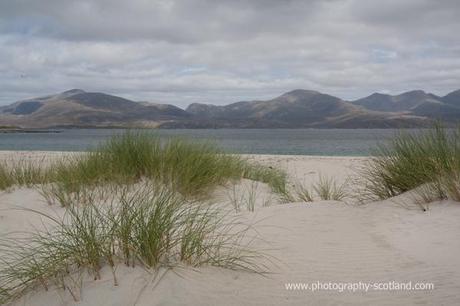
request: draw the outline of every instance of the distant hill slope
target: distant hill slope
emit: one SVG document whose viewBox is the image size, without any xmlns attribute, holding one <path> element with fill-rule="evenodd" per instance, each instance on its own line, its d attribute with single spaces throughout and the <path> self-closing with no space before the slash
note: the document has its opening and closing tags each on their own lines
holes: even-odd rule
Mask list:
<svg viewBox="0 0 460 306">
<path fill-rule="evenodd" d="M 457 91 L 454 91 L 441 98 L 442 102 L 446 103 L 447 104 L 455 106 L 460 107 L 460 90 L 455 90 Z"/>
<path fill-rule="evenodd" d="M 133 101 L 119 97 L 102 93 L 88 92 L 78 89 L 74 89 L 53 95 L 20 101 L 0 108 L 0 126 L 17 126 L 27 128 L 72 127 L 150 127 L 173 128 L 401 128 L 430 126 L 436 120 L 442 120 L 450 124 L 454 124 L 460 121 L 460 90 L 441 97 L 418 90 L 394 96 L 376 93 L 361 99 L 349 102 L 333 96 L 310 90 L 293 90 L 276 98 L 264 101 L 244 101 L 222 106 L 194 103 L 184 110 L 172 105 Z"/>
<path fill-rule="evenodd" d="M 421 126 L 429 124 L 427 118 L 395 113 L 380 112 L 366 109 L 358 105 L 344 101 L 336 97 L 314 91 L 304 90 L 294 90 L 271 100 L 264 101 L 239 102 L 223 106 L 200 104 L 192 104 L 185 110 L 198 118 L 201 125 L 205 122 L 210 126 L 221 127 L 230 127 L 234 126 L 241 127 L 262 128 L 266 127 L 293 128 L 319 127 L 324 128 L 375 128 Z M 196 125 L 196 122 L 189 122 L 190 126 Z M 188 125 L 181 123 L 184 127 Z"/>
<path fill-rule="evenodd" d="M 440 97 L 430 93 L 426 93 L 420 90 L 416 90 L 403 93 L 399 95 L 393 96 L 385 94 L 375 93 L 369 96 L 352 102 L 354 105 L 358 105 L 370 110 L 389 112 L 396 112 L 425 117 L 436 120 L 440 120 L 452 123 L 460 122 L 460 90 L 450 93 L 444 97 Z"/>
<path fill-rule="evenodd" d="M 116 126 L 125 127 L 135 126 L 136 127 L 157 127 L 167 121 L 183 119 L 190 117 L 190 114 L 179 108 L 171 105 L 161 105 L 135 102 L 130 100 L 108 94 L 87 92 L 78 89 L 74 89 L 59 94 L 16 102 L 8 106 L 0 108 L 0 121 L 1 125 L 10 125 L 30 128 L 55 127 L 112 127 Z"/>
<path fill-rule="evenodd" d="M 440 97 L 425 92 L 420 90 L 415 90 L 417 91 L 412 91 L 403 93 L 399 95 L 393 96 L 385 94 L 375 93 L 369 96 L 352 102 L 353 104 L 362 106 L 370 110 L 382 111 L 389 112 L 399 112 L 410 111 L 415 108 L 425 103 L 434 103 L 439 102 Z"/>
<path fill-rule="evenodd" d="M 265 101 L 239 102 L 224 106 L 219 106 L 199 104 L 191 104 L 186 111 L 200 117 L 207 118 L 230 119 L 240 119 L 263 120 L 274 121 L 282 123 L 289 121 L 289 122 L 302 125 L 306 122 L 312 123 L 322 119 L 326 116 L 337 116 L 354 110 L 356 107 L 342 101 L 338 98 L 313 91 L 303 90 L 294 90 L 274 99 Z"/>
</svg>

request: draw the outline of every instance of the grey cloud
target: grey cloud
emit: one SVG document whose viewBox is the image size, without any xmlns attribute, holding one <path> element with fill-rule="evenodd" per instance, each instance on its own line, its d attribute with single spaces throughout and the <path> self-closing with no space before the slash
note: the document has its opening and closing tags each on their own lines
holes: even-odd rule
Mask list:
<svg viewBox="0 0 460 306">
<path fill-rule="evenodd" d="M 295 88 L 316 89 L 348 99 L 360 97 L 376 91 L 398 92 L 421 88 L 441 95 L 460 87 L 460 42 L 458 38 L 460 6 L 457 1 L 408 0 L 404 1 L 349 0 L 309 1 L 282 0 L 230 1 L 195 0 L 181 1 L 116 0 L 82 1 L 42 0 L 18 0 L 0 2 L 0 105 L 19 99 L 78 87 L 90 90 L 105 91 L 134 99 L 173 103 L 182 106 L 194 102 L 225 103 L 246 99 L 268 98 Z"/>
<path fill-rule="evenodd" d="M 314 13 L 320 0 L 300 1 L 283 0 L 251 1 L 232 0 L 226 1 L 198 0 L 192 1 L 174 1 L 170 0 L 148 1 L 143 0 L 117 1 L 102 0 L 94 1 L 58 1 L 54 0 L 34 1 L 20 0 L 16 2 L 1 2 L 0 7 L 0 16 L 3 21 L 0 28 L 4 32 L 30 33 L 36 36 L 53 37 L 72 40 L 130 40 L 147 39 L 162 40 L 174 43 L 190 43 L 224 39 L 248 39 L 265 32 L 277 32 L 298 31 L 302 29 L 301 25 L 310 14 Z"/>
</svg>

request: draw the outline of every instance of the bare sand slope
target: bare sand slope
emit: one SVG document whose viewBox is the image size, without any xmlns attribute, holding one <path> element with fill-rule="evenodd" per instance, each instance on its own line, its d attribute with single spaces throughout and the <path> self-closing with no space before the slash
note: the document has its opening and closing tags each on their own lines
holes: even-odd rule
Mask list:
<svg viewBox="0 0 460 306">
<path fill-rule="evenodd" d="M 17 305 L 244 305 L 460 305 L 460 221 L 460 204 L 452 202 L 432 203 L 428 211 L 424 212 L 406 200 L 404 205 L 392 201 L 378 202 L 359 206 L 330 201 L 309 203 L 292 203 L 260 208 L 253 213 L 244 211 L 241 217 L 249 223 L 254 223 L 260 236 L 265 241 L 257 241 L 253 247 L 275 260 L 267 262 L 270 273 L 264 276 L 251 273 L 225 270 L 217 268 L 202 268 L 194 270 L 186 267 L 160 271 L 152 275 L 139 268 L 119 267 L 117 271 L 119 286 L 114 287 L 111 273 L 106 270 L 101 281 L 93 281 L 84 275 L 80 303 L 74 303 L 70 295 L 60 289 L 32 292 L 14 304 Z M 360 158 L 316 157 L 250 156 L 261 162 L 280 166 L 288 170 L 290 175 L 313 180 L 320 172 L 329 175 L 335 175 L 340 179 L 346 179 L 364 160 Z M 55 210 L 61 214 L 59 207 L 52 207 L 41 201 L 38 192 L 27 189 L 22 189 L 0 195 L 0 233 L 17 230 L 40 222 L 29 214 L 8 209 L 17 206 L 24 206 L 45 211 Z M 303 283 L 308 284 L 320 282 L 352 283 L 363 282 L 424 282 L 434 283 L 434 290 L 404 291 L 336 291 L 286 290 L 286 283 Z"/>
<path fill-rule="evenodd" d="M 289 175 L 292 182 L 299 181 L 303 183 L 311 183 L 316 181 L 319 176 L 333 177 L 339 181 L 343 181 L 356 176 L 357 172 L 369 158 L 365 157 L 342 157 L 336 156 L 332 157 L 328 156 L 311 156 L 289 155 L 243 155 L 246 159 L 266 165 L 276 167 L 285 170 Z"/>
</svg>

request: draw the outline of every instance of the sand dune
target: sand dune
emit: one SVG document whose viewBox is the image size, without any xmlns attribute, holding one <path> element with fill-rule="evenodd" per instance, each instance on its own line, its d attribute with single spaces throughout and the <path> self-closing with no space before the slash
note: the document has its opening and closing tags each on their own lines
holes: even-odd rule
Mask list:
<svg viewBox="0 0 460 306">
<path fill-rule="evenodd" d="M 94 281 L 84 273 L 80 303 L 75 303 L 70 295 L 61 289 L 41 290 L 29 293 L 13 305 L 248 305 L 460 305 L 460 241 L 457 236 L 460 231 L 460 205 L 450 201 L 431 203 L 427 212 L 423 212 L 406 197 L 402 196 L 398 201 L 389 200 L 361 205 L 333 201 L 318 201 L 311 203 L 290 203 L 259 207 L 254 212 L 240 211 L 242 220 L 255 225 L 261 239 L 252 246 L 272 259 L 265 262 L 270 273 L 262 276 L 254 273 L 231 271 L 218 268 L 203 268 L 195 269 L 184 267 L 150 273 L 139 267 L 130 269 L 120 264 L 116 272 L 119 279 L 119 286 L 114 287 L 111 272 L 105 271 L 102 280 Z M 342 157 L 275 156 L 262 155 L 247 157 L 262 163 L 286 169 L 293 180 L 300 180 L 310 183 L 317 179 L 319 174 L 332 175 L 341 181 L 348 179 L 365 162 L 365 158 Z M 46 212 L 62 213 L 62 208 L 45 204 L 38 192 L 30 189 L 19 189 L 8 193 L 0 193 L 0 234 L 40 225 L 40 219 L 32 214 L 12 209 L 18 206 L 37 209 Z M 318 290 L 286 290 L 286 283 L 378 283 L 391 281 L 405 283 L 434 283 L 434 290 L 393 291 L 381 290 L 358 291 Z M 42 159 L 47 153 L 23 153 L 29 158 Z M 258 198 L 267 196 L 267 190 L 260 186 Z M 0 158 L 12 157 L 10 153 L 2 153 Z M 220 197 L 223 206 L 225 197 Z"/>
</svg>

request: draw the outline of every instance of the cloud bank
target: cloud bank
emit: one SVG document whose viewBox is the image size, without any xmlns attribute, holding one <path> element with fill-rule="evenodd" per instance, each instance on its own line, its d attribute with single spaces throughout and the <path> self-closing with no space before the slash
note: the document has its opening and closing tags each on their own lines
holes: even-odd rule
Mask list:
<svg viewBox="0 0 460 306">
<path fill-rule="evenodd" d="M 296 88 L 319 90 L 347 99 L 361 97 L 376 91 L 396 93 L 411 89 L 423 89 L 439 95 L 460 88 L 460 2 L 452 0 L 435 1 L 429 0 L 325 0 L 254 0 L 250 1 L 236 0 L 219 1 L 205 0 L 83 0 L 73 1 L 51 0 L 17 0 L 0 2 L 0 106 L 20 99 L 77 88 L 112 93 L 136 100 L 170 103 L 183 107 L 193 102 L 223 104 L 240 100 L 269 98 Z"/>
</svg>

